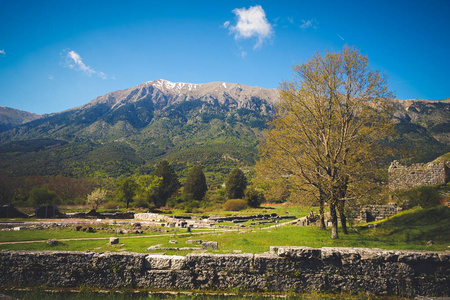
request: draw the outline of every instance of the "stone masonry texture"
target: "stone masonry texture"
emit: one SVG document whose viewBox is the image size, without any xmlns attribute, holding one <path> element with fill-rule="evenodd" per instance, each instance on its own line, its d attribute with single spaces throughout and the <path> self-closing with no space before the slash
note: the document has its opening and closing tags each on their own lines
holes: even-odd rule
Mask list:
<svg viewBox="0 0 450 300">
<path fill-rule="evenodd" d="M 99 288 L 143 288 L 188 290 L 199 289 L 210 291 L 223 291 L 231 289 L 239 289 L 250 292 L 302 292 L 313 291 L 337 293 L 343 292 L 356 294 L 360 292 L 367 292 L 377 295 L 391 295 L 411 297 L 420 296 L 450 297 L 450 252 L 405 251 L 356 248 L 325 248 L 317 249 L 305 247 L 271 247 L 271 252 L 262 254 L 190 254 L 185 257 L 131 253 L 53 252 L 0 251 L 0 287 L 24 287 L 42 286 L 50 288 L 92 287 Z"/>
<path fill-rule="evenodd" d="M 432 163 L 424 164 L 414 164 L 410 166 L 402 166 L 399 162 L 394 160 L 391 164 L 388 170 L 389 178 L 389 186 L 390 190 L 405 189 L 411 189 L 419 186 L 428 185 L 444 184 L 450 181 L 450 162 L 445 163 L 443 162 L 436 164 Z"/>
</svg>

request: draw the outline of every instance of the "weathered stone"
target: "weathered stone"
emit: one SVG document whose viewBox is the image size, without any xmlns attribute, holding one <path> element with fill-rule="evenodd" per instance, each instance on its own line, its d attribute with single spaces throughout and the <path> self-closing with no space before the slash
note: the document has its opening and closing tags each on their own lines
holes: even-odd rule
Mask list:
<svg viewBox="0 0 450 300">
<path fill-rule="evenodd" d="M 144 267 L 147 269 L 167 269 L 180 270 L 183 265 L 185 258 L 186 257 L 181 256 L 177 256 L 157 255 L 149 255 L 145 257 Z"/>
<path fill-rule="evenodd" d="M 369 222 L 376 221 L 378 220 L 387 218 L 395 214 L 396 214 L 402 210 L 399 206 L 398 208 L 396 203 L 392 203 L 388 205 L 367 205 L 363 207 L 362 208 L 360 214 L 360 220 L 363 222 Z M 370 226 L 375 227 L 378 225 L 376 224 L 370 224 Z"/>
<path fill-rule="evenodd" d="M 47 244 L 51 246 L 59 245 L 58 244 L 59 242 L 58 241 L 53 239 L 49 239 L 48 241 L 47 239 Z"/>
<path fill-rule="evenodd" d="M 110 243 L 111 245 L 118 244 L 119 242 L 119 238 L 115 237 L 110 237 Z"/>
<path fill-rule="evenodd" d="M 186 244 L 202 244 L 202 240 L 188 240 L 187 239 Z"/>
<path fill-rule="evenodd" d="M 424 164 L 414 164 L 408 167 L 401 165 L 398 161 L 394 160 L 391 164 L 388 170 L 389 176 L 389 186 L 390 190 L 403 189 L 409 189 L 425 185 L 429 185 L 444 184 L 450 181 L 450 162 L 445 163 L 443 162 L 436 164 L 432 163 Z"/>
<path fill-rule="evenodd" d="M 252 291 L 297 292 L 301 293 L 313 290 L 318 292 L 355 294 L 367 292 L 375 295 L 407 297 L 423 296 L 446 297 L 450 295 L 450 252 L 408 251 L 354 248 L 327 248 L 317 249 L 305 247 L 272 247 L 272 253 L 256 254 L 241 254 L 221 255 L 208 253 L 198 254 L 190 254 L 185 257 L 131 253 L 60 252 L 56 251 L 31 252 L 25 251 L 0 251 L 0 289 L 14 287 L 41 286 L 68 288 L 84 285 L 103 289 L 116 288 L 185 289 L 189 290 L 202 289 L 212 289 L 225 291 L 236 288 Z"/>
<path fill-rule="evenodd" d="M 218 242 L 212 241 L 204 241 L 201 243 L 202 249 L 218 249 Z"/>
</svg>

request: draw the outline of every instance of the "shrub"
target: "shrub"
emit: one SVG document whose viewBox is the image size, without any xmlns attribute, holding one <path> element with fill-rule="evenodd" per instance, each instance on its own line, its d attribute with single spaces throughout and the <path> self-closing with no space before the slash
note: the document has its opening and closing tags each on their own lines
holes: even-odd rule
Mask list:
<svg viewBox="0 0 450 300">
<path fill-rule="evenodd" d="M 124 208 L 125 206 L 125 204 L 123 202 L 109 201 L 105 203 L 104 202 L 103 207 L 106 209 L 117 209 L 118 207 L 120 208 Z"/>
<path fill-rule="evenodd" d="M 436 186 L 421 186 L 416 188 L 401 192 L 400 191 L 399 197 L 405 199 L 409 200 L 412 206 L 418 205 L 424 208 L 429 208 L 434 207 L 439 205 L 442 198 Z"/>
<path fill-rule="evenodd" d="M 256 208 L 260 206 L 265 200 L 263 193 L 256 190 L 252 187 L 253 188 L 248 188 L 245 192 L 244 200 L 246 200 L 249 207 Z"/>
<path fill-rule="evenodd" d="M 239 211 L 244 209 L 247 208 L 247 203 L 245 200 L 239 199 L 231 199 L 229 200 L 223 204 L 223 209 L 227 211 Z"/>
</svg>

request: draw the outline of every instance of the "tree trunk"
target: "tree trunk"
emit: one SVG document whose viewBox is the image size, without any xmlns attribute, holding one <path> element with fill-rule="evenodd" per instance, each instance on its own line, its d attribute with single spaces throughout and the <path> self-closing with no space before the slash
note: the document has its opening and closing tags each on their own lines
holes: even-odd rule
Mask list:
<svg viewBox="0 0 450 300">
<path fill-rule="evenodd" d="M 321 201 L 319 207 L 320 223 L 320 228 L 325 230 L 326 228 L 324 212 L 324 203 L 325 202 Z"/>
<path fill-rule="evenodd" d="M 325 196 L 323 192 L 319 189 L 319 208 L 320 224 L 320 228 L 325 230 L 326 228 L 324 212 L 325 200 Z"/>
<path fill-rule="evenodd" d="M 337 206 L 339 213 L 339 215 L 341 223 L 342 230 L 343 234 L 348 234 L 346 218 L 344 208 L 345 204 L 345 200 L 339 200 Z"/>
<path fill-rule="evenodd" d="M 338 233 L 338 223 L 336 209 L 336 202 L 334 199 L 330 204 L 330 212 L 332 225 L 331 236 L 332 239 L 337 239 L 339 238 Z"/>
</svg>

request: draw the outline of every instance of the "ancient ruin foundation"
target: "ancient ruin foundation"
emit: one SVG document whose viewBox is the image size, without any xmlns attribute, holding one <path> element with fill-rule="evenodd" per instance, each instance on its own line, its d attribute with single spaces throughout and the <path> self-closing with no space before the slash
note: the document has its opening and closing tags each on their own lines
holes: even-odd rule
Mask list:
<svg viewBox="0 0 450 300">
<path fill-rule="evenodd" d="M 206 253 L 200 254 L 190 254 L 185 257 L 131 253 L 56 252 L 0 251 L 0 288 L 43 286 L 48 288 L 67 287 L 122 288 L 140 288 L 189 290 L 198 289 L 208 291 L 225 291 L 231 289 L 240 289 L 245 292 L 302 292 L 313 291 L 338 293 L 343 292 L 356 294 L 360 292 L 368 292 L 376 295 L 423 296 L 450 296 L 450 252 L 389 251 L 377 249 L 349 248 L 326 248 L 316 249 L 305 247 L 271 247 L 271 253 L 257 254 L 233 254 L 223 255 Z"/>
</svg>

